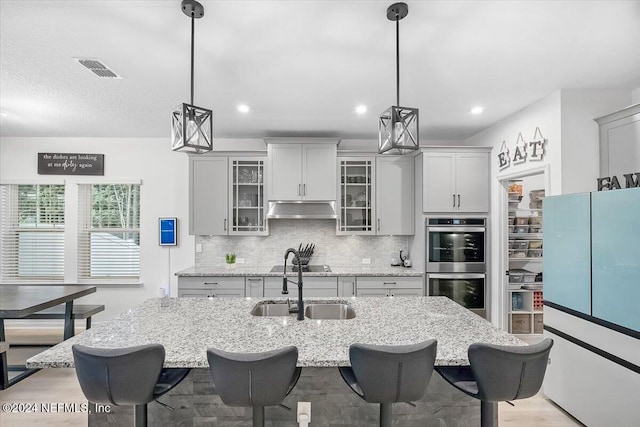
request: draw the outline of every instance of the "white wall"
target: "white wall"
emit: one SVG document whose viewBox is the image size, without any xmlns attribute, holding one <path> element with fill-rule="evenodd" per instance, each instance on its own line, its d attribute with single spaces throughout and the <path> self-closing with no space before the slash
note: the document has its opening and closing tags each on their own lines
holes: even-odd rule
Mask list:
<svg viewBox="0 0 640 427">
<path fill-rule="evenodd" d="M 562 186 L 561 193 L 565 194 L 583 192 L 597 191 L 597 179 L 600 175 L 599 154 L 599 128 L 594 119 L 617 111 L 629 105 L 631 101 L 629 92 L 617 90 L 561 90 L 561 122 L 562 162 L 560 170 Z"/>
<path fill-rule="evenodd" d="M 97 292 L 82 299 L 83 304 L 105 304 L 107 310 L 94 318 L 96 322 L 110 318 L 119 313 L 140 304 L 146 299 L 156 297 L 159 287 L 170 287 L 171 295 L 177 295 L 177 280 L 173 273 L 194 265 L 194 237 L 188 235 L 188 155 L 170 151 L 168 138 L 145 139 L 61 138 L 1 138 L 0 143 L 0 182 L 36 182 L 41 183 L 64 180 L 66 184 L 65 283 L 77 283 L 76 253 L 77 243 L 78 183 L 105 183 L 130 179 L 141 180 L 141 285 L 109 285 L 99 286 Z M 81 176 L 37 175 L 37 152 L 86 153 L 105 154 L 105 175 L 100 177 Z M 170 248 L 158 246 L 158 217 L 178 217 L 179 223 L 179 246 Z M 24 324 L 24 320 L 6 323 L 14 326 Z M 43 321 L 37 325 L 45 325 Z"/>
<path fill-rule="evenodd" d="M 550 194 L 559 194 L 561 190 L 561 177 L 560 173 L 561 151 L 560 141 L 561 137 L 561 100 L 560 91 L 554 93 L 468 139 L 466 145 L 494 147 L 490 155 L 491 213 L 489 220 L 491 248 L 491 311 L 490 320 L 499 327 L 506 327 L 503 323 L 504 317 L 503 313 L 504 309 L 502 302 L 504 296 L 501 285 L 501 277 L 503 255 L 501 251 L 502 227 L 499 213 L 506 209 L 499 204 L 501 200 L 500 193 L 505 190 L 499 183 L 499 179 L 507 174 L 522 173 L 544 165 L 549 165 L 550 175 Z M 504 139 L 512 153 L 518 136 L 521 131 L 526 141 L 533 138 L 537 126 L 546 139 L 545 156 L 541 162 L 527 162 L 517 165 L 513 165 L 502 171 L 499 170 L 497 154 Z"/>
<path fill-rule="evenodd" d="M 632 104 L 640 103 L 640 88 L 637 88 L 633 90 L 631 96 L 632 94 Z"/>
</svg>

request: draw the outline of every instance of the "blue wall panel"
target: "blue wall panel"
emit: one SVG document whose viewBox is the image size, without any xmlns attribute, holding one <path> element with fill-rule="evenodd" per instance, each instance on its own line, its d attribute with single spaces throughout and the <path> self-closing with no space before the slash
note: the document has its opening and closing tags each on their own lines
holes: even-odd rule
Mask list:
<svg viewBox="0 0 640 427">
<path fill-rule="evenodd" d="M 627 189 L 592 193 L 592 260 L 593 316 L 609 321 L 640 332 L 640 188 Z M 547 254 L 545 251 L 545 263 Z"/>
<path fill-rule="evenodd" d="M 543 248 L 544 252 L 543 267 L 544 299 L 586 314 L 591 314 L 591 292 L 590 235 L 590 193 L 546 197 L 543 201 Z"/>
</svg>

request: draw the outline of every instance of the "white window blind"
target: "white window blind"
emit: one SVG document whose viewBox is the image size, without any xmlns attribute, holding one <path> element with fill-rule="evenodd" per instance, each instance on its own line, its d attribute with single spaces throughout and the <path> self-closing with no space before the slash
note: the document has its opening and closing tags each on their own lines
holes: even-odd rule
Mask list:
<svg viewBox="0 0 640 427">
<path fill-rule="evenodd" d="M 134 184 L 81 184 L 79 190 L 78 275 L 79 279 L 138 279 L 140 268 L 140 232 L 139 228 L 140 208 L 140 185 Z"/>
<path fill-rule="evenodd" d="M 11 185 L 0 185 L 0 252 L 2 260 L 0 266 L 0 275 L 3 282 L 36 281 L 62 281 L 64 277 L 64 238 L 65 216 L 65 185 Z"/>
</svg>

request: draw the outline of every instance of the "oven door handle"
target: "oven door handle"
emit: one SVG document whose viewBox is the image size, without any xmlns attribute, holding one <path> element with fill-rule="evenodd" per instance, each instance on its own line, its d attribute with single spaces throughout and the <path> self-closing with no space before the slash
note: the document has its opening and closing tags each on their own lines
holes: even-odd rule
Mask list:
<svg viewBox="0 0 640 427">
<path fill-rule="evenodd" d="M 472 227 L 456 226 L 450 227 L 444 226 L 446 227 L 441 227 L 427 226 L 427 232 L 486 232 L 486 227 Z"/>
<path fill-rule="evenodd" d="M 427 273 L 428 278 L 441 279 L 481 279 L 486 278 L 486 273 L 439 273 L 437 274 Z"/>
</svg>

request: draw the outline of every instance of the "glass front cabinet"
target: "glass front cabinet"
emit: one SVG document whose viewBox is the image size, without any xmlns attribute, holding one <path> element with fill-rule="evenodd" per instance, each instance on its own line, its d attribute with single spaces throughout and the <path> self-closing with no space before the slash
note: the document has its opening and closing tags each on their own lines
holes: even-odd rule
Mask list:
<svg viewBox="0 0 640 427">
<path fill-rule="evenodd" d="M 229 158 L 230 164 L 229 171 L 231 188 L 229 192 L 230 222 L 229 235 L 268 235 L 268 230 L 265 215 L 266 200 L 265 193 L 265 174 L 264 167 L 266 163 L 266 157 L 251 157 L 235 158 Z"/>
<path fill-rule="evenodd" d="M 338 157 L 338 181 L 339 185 L 338 198 L 338 208 L 337 235 L 375 235 L 375 229 L 373 223 L 375 216 L 373 211 L 375 203 L 374 198 L 375 190 L 374 186 L 375 166 L 375 157 Z"/>
</svg>

